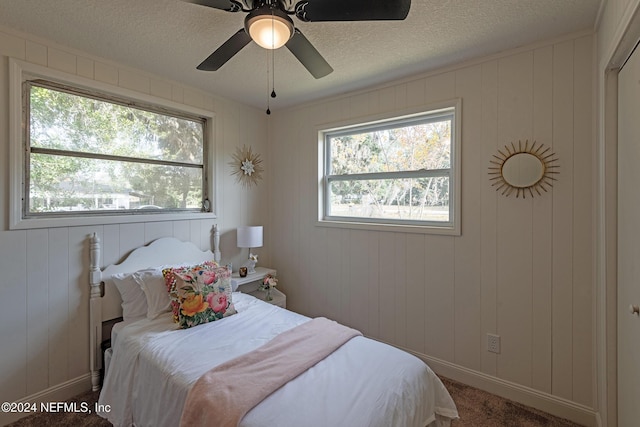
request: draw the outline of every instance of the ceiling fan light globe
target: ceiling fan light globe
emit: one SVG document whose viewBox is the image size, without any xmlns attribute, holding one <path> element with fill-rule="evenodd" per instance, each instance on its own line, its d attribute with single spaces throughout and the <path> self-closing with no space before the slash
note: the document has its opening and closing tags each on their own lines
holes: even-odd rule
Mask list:
<svg viewBox="0 0 640 427">
<path fill-rule="evenodd" d="M 260 46 L 266 49 L 277 49 L 285 45 L 292 36 L 294 29 L 293 23 L 287 15 L 281 16 L 269 13 L 267 14 L 248 15 L 245 23 L 245 27 L 251 38 Z"/>
</svg>

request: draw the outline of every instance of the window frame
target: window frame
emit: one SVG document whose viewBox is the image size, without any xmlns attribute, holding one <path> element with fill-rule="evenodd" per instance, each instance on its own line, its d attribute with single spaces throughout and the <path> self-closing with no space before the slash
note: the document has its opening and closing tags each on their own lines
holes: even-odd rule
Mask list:
<svg viewBox="0 0 640 427">
<path fill-rule="evenodd" d="M 10 58 L 9 83 L 10 147 L 10 200 L 9 229 L 22 229 L 87 225 L 216 218 L 217 198 L 214 182 L 218 182 L 217 170 L 215 166 L 214 146 L 213 141 L 215 118 L 212 112 L 162 99 L 134 91 Z M 109 211 L 105 212 L 79 211 L 75 214 L 55 215 L 31 215 L 27 210 L 26 198 L 30 197 L 27 188 L 30 153 L 28 142 L 27 108 L 29 103 L 24 92 L 27 82 L 41 80 L 52 84 L 49 88 L 59 85 L 73 91 L 78 95 L 96 98 L 102 101 L 130 105 L 134 107 L 175 116 L 190 118 L 196 117 L 203 121 L 203 201 L 208 200 L 209 210 L 165 210 L 158 212 Z"/>
<path fill-rule="evenodd" d="M 316 226 L 330 227 L 433 234 L 460 235 L 461 155 L 461 98 L 450 101 L 425 105 L 409 110 L 383 115 L 369 116 L 356 120 L 328 124 L 317 128 L 318 140 L 318 216 Z M 436 121 L 444 117 L 451 117 L 451 148 L 449 169 L 435 169 L 415 171 L 407 171 L 372 173 L 361 173 L 342 176 L 329 174 L 331 163 L 329 138 L 356 133 L 388 129 L 413 123 L 425 123 Z M 449 222 L 373 218 L 349 217 L 327 214 L 330 203 L 330 183 L 337 181 L 352 181 L 354 177 L 359 180 L 370 178 L 379 179 L 384 176 L 394 178 L 419 178 L 433 176 L 449 176 Z"/>
</svg>

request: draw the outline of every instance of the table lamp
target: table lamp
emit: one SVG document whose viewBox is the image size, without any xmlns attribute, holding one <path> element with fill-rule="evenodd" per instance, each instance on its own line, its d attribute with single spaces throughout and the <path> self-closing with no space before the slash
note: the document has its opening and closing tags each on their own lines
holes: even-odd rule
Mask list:
<svg viewBox="0 0 640 427">
<path fill-rule="evenodd" d="M 244 226 L 237 228 L 237 247 L 242 248 L 249 248 L 249 257 L 243 266 L 247 268 L 247 273 L 250 274 L 255 273 L 255 267 L 258 259 L 257 255 L 251 253 L 251 248 L 263 247 L 263 226 Z"/>
</svg>

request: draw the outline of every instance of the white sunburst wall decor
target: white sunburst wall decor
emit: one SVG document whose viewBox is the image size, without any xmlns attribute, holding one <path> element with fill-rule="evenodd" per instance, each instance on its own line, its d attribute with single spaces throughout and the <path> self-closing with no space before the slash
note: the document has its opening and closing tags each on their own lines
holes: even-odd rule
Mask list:
<svg viewBox="0 0 640 427">
<path fill-rule="evenodd" d="M 237 147 L 235 152 L 232 156 L 232 160 L 229 164 L 232 168 L 232 175 L 236 175 L 236 181 L 243 185 L 246 189 L 258 184 L 262 177 L 264 170 L 262 166 L 262 160 L 259 154 L 253 152 L 252 148 L 244 145 L 242 148 Z"/>
</svg>

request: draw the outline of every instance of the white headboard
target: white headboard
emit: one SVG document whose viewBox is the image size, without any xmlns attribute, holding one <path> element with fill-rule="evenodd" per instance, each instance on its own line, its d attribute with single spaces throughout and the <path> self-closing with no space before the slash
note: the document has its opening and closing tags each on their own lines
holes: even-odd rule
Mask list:
<svg viewBox="0 0 640 427">
<path fill-rule="evenodd" d="M 219 248 L 219 231 L 214 225 L 213 234 L 213 240 L 214 250 L 201 250 L 190 242 L 184 242 L 172 237 L 160 238 L 147 245 L 134 250 L 119 264 L 112 264 L 103 269 L 99 268 L 100 250 L 100 240 L 96 232 L 90 238 L 90 284 L 91 288 L 90 297 L 90 360 L 92 388 L 96 392 L 100 387 L 100 371 L 102 363 L 101 347 L 102 339 L 102 321 L 111 320 L 119 310 L 121 301 L 114 285 L 109 286 L 105 284 L 114 274 L 123 273 L 130 273 L 147 268 L 165 265 L 186 264 L 196 264 L 214 259 L 220 263 L 221 255 Z M 102 297 L 102 289 L 105 289 L 105 298 Z"/>
</svg>

